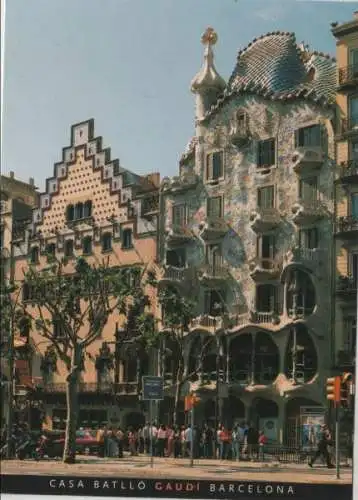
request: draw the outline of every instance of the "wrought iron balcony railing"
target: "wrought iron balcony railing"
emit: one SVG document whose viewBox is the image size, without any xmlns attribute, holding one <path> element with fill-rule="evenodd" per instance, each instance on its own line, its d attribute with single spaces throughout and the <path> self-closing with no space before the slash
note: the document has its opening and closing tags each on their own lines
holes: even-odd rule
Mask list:
<svg viewBox="0 0 358 500">
<path fill-rule="evenodd" d="M 347 216 L 345 217 L 341 217 L 337 219 L 335 227 L 335 233 L 338 234 L 350 233 L 354 233 L 358 231 L 358 216 Z"/>
<path fill-rule="evenodd" d="M 339 170 L 339 178 L 341 181 L 358 179 L 358 159 L 355 159 L 342 163 Z"/>
<path fill-rule="evenodd" d="M 358 65 L 354 64 L 356 65 L 352 65 L 342 68 L 339 69 L 339 73 L 338 78 L 339 86 L 343 86 L 349 84 L 353 84 L 357 82 L 358 78 Z"/>
<path fill-rule="evenodd" d="M 340 277 L 337 282 L 336 287 L 336 292 L 339 294 L 353 294 L 357 292 L 358 281 L 358 277 L 356 276 L 340 276 Z"/>
<path fill-rule="evenodd" d="M 348 118 L 343 118 L 338 124 L 338 135 L 343 135 L 353 133 L 358 133 L 358 115 L 353 115 Z"/>
</svg>

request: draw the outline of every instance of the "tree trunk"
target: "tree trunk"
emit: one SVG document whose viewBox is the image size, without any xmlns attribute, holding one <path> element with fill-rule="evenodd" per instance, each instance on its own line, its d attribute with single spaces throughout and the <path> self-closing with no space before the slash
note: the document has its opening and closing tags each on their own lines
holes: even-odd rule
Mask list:
<svg viewBox="0 0 358 500">
<path fill-rule="evenodd" d="M 72 353 L 71 364 L 71 369 L 66 381 L 66 394 L 67 416 L 65 436 L 65 443 L 63 457 L 63 462 L 69 464 L 74 464 L 76 459 L 76 438 L 77 420 L 78 398 L 78 385 L 82 355 L 82 350 L 79 346 L 75 346 Z"/>
<path fill-rule="evenodd" d="M 183 364 L 184 363 L 180 362 L 179 363 L 176 380 L 175 393 L 174 405 L 173 414 L 173 425 L 176 426 L 178 421 L 178 414 L 181 391 L 184 370 L 183 369 Z"/>
</svg>

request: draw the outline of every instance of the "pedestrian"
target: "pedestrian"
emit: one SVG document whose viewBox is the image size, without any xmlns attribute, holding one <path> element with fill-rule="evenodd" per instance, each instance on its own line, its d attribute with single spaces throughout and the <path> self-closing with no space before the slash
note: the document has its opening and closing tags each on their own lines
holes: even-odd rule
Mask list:
<svg viewBox="0 0 358 500">
<path fill-rule="evenodd" d="M 240 457 L 240 433 L 238 424 L 235 424 L 235 425 L 232 432 L 232 458 L 237 461 L 239 461 Z"/>
<path fill-rule="evenodd" d="M 251 423 L 249 426 L 247 434 L 248 454 L 249 460 L 253 461 L 258 458 L 258 447 L 259 433 L 255 426 Z"/>
<path fill-rule="evenodd" d="M 175 442 L 175 432 L 174 430 L 170 425 L 167 430 L 167 457 L 171 457 L 172 456 L 174 452 Z"/>
<path fill-rule="evenodd" d="M 178 426 L 175 426 L 174 429 L 174 458 L 178 458 L 181 454 L 181 441 L 180 430 Z"/>
<path fill-rule="evenodd" d="M 202 435 L 203 457 L 207 459 L 212 457 L 212 431 L 207 424 L 205 424 L 202 433 Z"/>
<path fill-rule="evenodd" d="M 131 426 L 128 430 L 128 435 L 127 433 L 128 439 L 129 451 L 131 456 L 137 456 L 137 449 L 136 445 L 137 437 L 135 432 L 133 428 Z"/>
<path fill-rule="evenodd" d="M 186 431 L 185 426 L 182 426 L 180 432 L 180 437 L 181 453 L 181 457 L 184 458 L 186 457 L 187 447 L 186 440 L 185 435 L 186 437 Z"/>
<path fill-rule="evenodd" d="M 193 432 L 190 424 L 189 424 L 186 429 L 184 435 L 185 440 L 185 444 L 186 454 L 189 456 L 191 456 L 191 444 L 193 437 Z"/>
<path fill-rule="evenodd" d="M 328 468 L 333 468 L 334 466 L 331 461 L 331 457 L 329 452 L 328 447 L 332 445 L 332 436 L 330 431 L 327 425 L 321 425 L 321 434 L 318 442 L 317 449 L 314 455 L 308 464 L 311 468 L 319 456 L 322 456 L 325 460 Z"/>
<path fill-rule="evenodd" d="M 157 426 L 155 422 L 153 422 L 150 429 L 151 433 L 152 443 L 152 455 L 155 456 L 157 455 L 157 440 L 158 430 Z"/>
<path fill-rule="evenodd" d="M 157 454 L 160 458 L 165 456 L 165 450 L 167 442 L 167 431 L 165 426 L 164 425 L 160 425 L 157 435 Z"/>
<path fill-rule="evenodd" d="M 144 448 L 146 454 L 149 455 L 150 453 L 150 424 L 151 423 L 147 422 L 144 427 L 143 430 Z"/>
<path fill-rule="evenodd" d="M 268 440 L 264 433 L 265 432 L 261 430 L 259 433 L 258 446 L 259 444 L 259 459 L 262 461 L 264 461 L 265 446 L 266 446 Z"/>
<path fill-rule="evenodd" d="M 118 452 L 118 458 L 123 458 L 123 448 L 124 434 L 120 427 L 118 427 L 117 432 L 116 430 L 115 437 L 117 442 Z"/>
</svg>

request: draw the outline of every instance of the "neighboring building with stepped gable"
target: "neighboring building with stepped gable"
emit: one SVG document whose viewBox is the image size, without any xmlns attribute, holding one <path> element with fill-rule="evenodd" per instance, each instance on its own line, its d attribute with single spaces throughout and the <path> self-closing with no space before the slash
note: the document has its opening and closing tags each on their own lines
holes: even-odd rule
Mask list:
<svg viewBox="0 0 358 500">
<path fill-rule="evenodd" d="M 335 324 L 335 348 L 336 354 L 335 365 L 339 372 L 354 372 L 356 360 L 357 322 L 358 251 L 358 10 L 352 20 L 338 25 L 335 22 L 332 26 L 332 32 L 337 42 L 337 92 L 336 101 L 337 105 L 336 142 L 337 160 L 335 193 L 335 243 L 334 247 L 335 255 L 334 269 L 335 285 L 335 306 L 332 320 Z M 348 426 L 352 434 L 353 425 L 354 407 L 351 413 L 346 416 L 351 420 Z"/>
<path fill-rule="evenodd" d="M 221 420 L 229 425 L 238 420 L 252 421 L 277 441 L 296 442 L 302 407 L 326 407 L 325 380 L 332 366 L 333 330 L 331 326 L 331 282 L 334 161 L 335 150 L 333 121 L 335 114 L 336 62 L 330 56 L 312 51 L 303 44 L 297 44 L 293 33 L 272 32 L 255 39 L 239 53 L 233 73 L 226 84 L 214 67 L 213 45 L 217 42 L 217 34 L 210 27 L 201 38 L 205 48 L 203 67 L 190 84 L 196 99 L 195 134 L 181 158 L 178 177 L 162 179 L 163 229 L 161 256 L 164 268 L 159 286 L 175 285 L 184 293 L 197 298 L 197 318 L 191 323 L 187 341 L 186 361 L 188 373 L 196 366 L 203 337 L 213 335 L 212 349 L 187 389 L 196 391 L 203 400 L 195 413 L 198 420 Z M 216 384 L 217 374 L 222 383 Z"/>
<path fill-rule="evenodd" d="M 74 257 L 84 255 L 90 264 L 100 263 L 106 258 L 112 267 L 137 267 L 152 266 L 157 257 L 157 219 L 159 174 L 139 176 L 122 167 L 118 160 L 112 160 L 109 148 L 103 148 L 101 137 L 94 136 L 94 121 L 91 120 L 71 126 L 71 144 L 63 149 L 61 161 L 55 164 L 53 176 L 46 180 L 46 191 L 40 195 L 39 205 L 33 211 L 32 226 L 16 256 L 16 280 L 23 280 L 23 271 L 30 263 L 41 268 L 46 266 L 49 258 L 54 255 L 60 258 L 66 256 L 69 260 L 64 272 L 73 273 Z M 115 353 L 116 332 L 120 332 L 121 326 L 118 314 L 113 314 L 100 337 L 89 348 L 80 385 L 80 395 L 79 426 L 95 426 L 104 422 L 123 425 L 143 423 L 145 417 L 138 398 L 138 378 L 144 374 L 153 372 L 152 358 L 144 359 L 139 363 L 134 354 L 125 358 L 115 356 L 113 366 L 110 362 L 110 355 Z M 25 341 L 30 345 L 32 354 L 27 357 L 27 366 L 22 369 L 27 372 L 27 383 L 22 389 L 22 393 L 28 399 L 41 401 L 46 415 L 45 425 L 50 428 L 64 429 L 66 416 L 64 368 L 59 360 L 54 366 L 52 353 L 47 343 L 35 331 L 28 332 Z M 31 303 L 31 292 L 25 286 L 23 298 Z M 157 310 L 155 295 L 153 301 L 153 313 Z M 60 327 L 54 320 L 53 329 Z"/>
</svg>

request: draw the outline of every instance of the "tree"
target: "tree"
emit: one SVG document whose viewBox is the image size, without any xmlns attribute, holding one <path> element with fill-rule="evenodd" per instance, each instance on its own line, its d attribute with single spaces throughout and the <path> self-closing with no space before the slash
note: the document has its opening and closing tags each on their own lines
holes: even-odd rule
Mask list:
<svg viewBox="0 0 358 500">
<path fill-rule="evenodd" d="M 22 302 L 22 313 L 31 323 L 41 337 L 52 347 L 58 359 L 63 362 L 67 372 L 66 379 L 66 393 L 67 415 L 65 443 L 63 459 L 64 463 L 74 463 L 76 456 L 76 427 L 77 421 L 79 376 L 84 367 L 84 361 L 88 348 L 101 334 L 110 316 L 115 313 L 125 316 L 139 299 L 144 307 L 135 324 L 136 329 L 132 331 L 133 323 L 127 329 L 127 336 L 120 341 L 136 343 L 142 335 L 145 340 L 145 345 L 150 344 L 150 336 L 155 334 L 154 329 L 149 331 L 148 325 L 154 326 L 154 317 L 144 309 L 150 304 L 149 297 L 145 294 L 146 286 L 156 286 L 153 274 L 146 269 L 134 268 L 113 268 L 108 265 L 108 261 L 96 266 L 91 266 L 83 257 L 76 259 L 73 273 L 69 274 L 65 269 L 67 261 L 55 259 L 46 269 L 39 270 L 32 266 L 25 274 L 21 290 L 28 300 Z"/>
<path fill-rule="evenodd" d="M 198 373 L 203 359 L 207 353 L 212 340 L 210 336 L 202 343 L 196 367 L 193 371 L 185 370 L 185 348 L 187 340 L 187 334 L 189 329 L 189 325 L 194 318 L 196 306 L 195 302 L 181 295 L 175 287 L 168 286 L 159 291 L 159 302 L 162 307 L 164 319 L 164 331 L 162 337 L 164 341 L 168 338 L 173 348 L 164 348 L 163 357 L 170 356 L 173 361 L 173 386 L 175 390 L 173 417 L 173 422 L 176 426 L 178 420 L 179 404 L 183 387 L 185 383 Z"/>
</svg>

